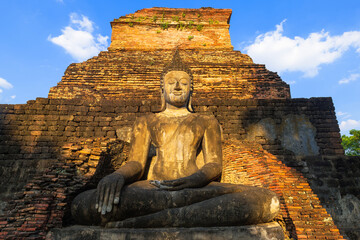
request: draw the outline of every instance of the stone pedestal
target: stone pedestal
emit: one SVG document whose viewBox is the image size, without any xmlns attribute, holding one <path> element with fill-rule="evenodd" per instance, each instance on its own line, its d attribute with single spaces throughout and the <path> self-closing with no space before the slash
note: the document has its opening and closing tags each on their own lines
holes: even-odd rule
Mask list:
<svg viewBox="0 0 360 240">
<path fill-rule="evenodd" d="M 74 239 L 79 240 L 115 240 L 130 239 L 145 240 L 149 239 L 154 240 L 174 239 L 179 240 L 186 240 L 190 239 L 195 240 L 220 240 L 224 239 L 229 240 L 237 239 L 256 240 L 265 240 L 269 239 L 276 240 L 284 239 L 284 234 L 282 229 L 278 223 L 273 222 L 271 223 L 245 226 L 223 227 L 211 227 L 181 228 L 163 228 L 141 229 L 110 229 L 94 226 L 82 226 L 78 225 L 65 228 L 52 229 L 47 235 L 47 239 L 62 240 L 70 240 Z"/>
</svg>

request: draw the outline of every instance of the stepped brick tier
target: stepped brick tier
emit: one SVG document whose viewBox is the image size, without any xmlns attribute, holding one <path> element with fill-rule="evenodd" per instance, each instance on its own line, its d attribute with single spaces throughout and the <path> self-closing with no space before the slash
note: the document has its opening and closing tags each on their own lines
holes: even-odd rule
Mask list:
<svg viewBox="0 0 360 240">
<path fill-rule="evenodd" d="M 69 204 L 75 195 L 87 188 L 94 187 L 101 175 L 120 166 L 127 160 L 129 135 L 135 118 L 160 109 L 160 75 L 163 68 L 170 60 L 175 48 L 179 49 L 180 56 L 190 67 L 194 76 L 194 88 L 193 103 L 195 112 L 205 114 L 213 114 L 222 126 L 224 141 L 223 147 L 224 161 L 222 181 L 270 188 L 279 195 L 281 200 L 281 214 L 276 221 L 283 227 L 286 236 L 295 239 L 342 239 L 342 235 L 352 239 L 360 235 L 357 210 L 360 205 L 360 158 L 344 156 L 332 98 L 291 99 L 289 86 L 281 80 L 277 74 L 269 71 L 262 65 L 253 63 L 250 57 L 232 49 L 228 30 L 231 10 L 206 8 L 189 9 L 152 8 L 138 11 L 115 20 L 111 24 L 113 29 L 112 42 L 108 50 L 84 62 L 70 65 L 58 85 L 50 89 L 48 98 L 40 98 L 16 105 L 0 105 L 0 238 L 11 239 L 43 239 L 50 229 L 74 224 L 69 213 Z M 105 164 L 112 166 L 106 170 L 101 170 Z"/>
<path fill-rule="evenodd" d="M 84 98 L 101 100 L 102 99 L 160 99 L 160 76 L 164 65 L 170 61 L 174 51 L 165 50 L 147 51 L 131 51 L 101 52 L 98 56 L 84 62 L 70 65 L 65 72 L 61 82 L 55 87 L 50 88 L 49 98 L 55 99 L 64 98 L 62 99 Z M 254 64 L 248 56 L 237 51 L 198 51 L 180 50 L 180 54 L 185 63 L 189 64 L 194 77 L 194 99 L 250 99 L 254 98 L 265 99 L 285 99 L 290 98 L 289 85 L 282 81 L 276 73 L 267 70 L 264 65 Z"/>
<path fill-rule="evenodd" d="M 174 48 L 185 49 L 199 49 L 222 50 L 232 50 L 230 35 L 228 30 L 230 26 L 229 24 L 232 11 L 231 9 L 215 9 L 211 8 L 189 9 L 157 8 L 138 10 L 133 14 L 129 14 L 111 22 L 112 31 L 111 44 L 108 50 L 149 50 L 168 49 L 173 50 Z"/>
<path fill-rule="evenodd" d="M 70 99 L 74 98 L 105 99 L 160 99 L 159 80 L 164 65 L 170 61 L 175 48 L 179 49 L 182 60 L 190 67 L 194 76 L 194 98 L 201 99 L 285 99 L 290 98 L 290 92 L 289 85 L 282 81 L 277 74 L 266 69 L 264 65 L 254 63 L 249 56 L 238 51 L 233 51 L 228 30 L 231 13 L 231 9 L 215 9 L 209 8 L 191 9 L 152 8 L 138 11 L 134 14 L 127 15 L 114 20 L 111 24 L 113 32 L 111 44 L 108 51 L 102 52 L 97 56 L 84 62 L 70 65 L 58 85 L 50 89 L 49 98 L 56 99 L 61 98 Z"/>
</svg>

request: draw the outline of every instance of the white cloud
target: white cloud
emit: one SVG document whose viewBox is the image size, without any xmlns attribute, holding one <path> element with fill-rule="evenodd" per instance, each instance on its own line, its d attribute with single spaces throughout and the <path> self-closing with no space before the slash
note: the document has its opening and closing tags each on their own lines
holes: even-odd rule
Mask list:
<svg viewBox="0 0 360 240">
<path fill-rule="evenodd" d="M 16 95 L 13 95 L 9 98 L 14 99 L 16 98 Z"/>
<path fill-rule="evenodd" d="M 0 77 L 0 87 L 6 89 L 14 88 L 13 87 L 13 85 L 4 79 Z"/>
<path fill-rule="evenodd" d="M 360 74 L 351 74 L 349 77 L 341 79 L 338 83 L 341 84 L 346 84 L 351 82 L 354 81 L 358 80 L 360 78 Z"/>
<path fill-rule="evenodd" d="M 70 25 L 65 27 L 61 30 L 62 34 L 56 37 L 51 37 L 51 34 L 48 38 L 49 41 L 64 48 L 66 52 L 70 54 L 73 58 L 79 61 L 83 61 L 91 57 L 97 55 L 101 51 L 106 50 L 108 43 L 108 36 L 103 36 L 99 34 L 94 35 L 94 23 L 87 17 L 83 15 L 80 16 L 74 13 L 70 14 Z"/>
<path fill-rule="evenodd" d="M 78 14 L 74 13 L 70 14 L 70 20 L 72 24 L 77 25 L 77 28 L 80 30 L 85 31 L 91 33 L 94 31 L 93 24 L 93 22 L 89 20 L 86 16 L 82 15 L 82 19 L 79 19 L 79 18 Z"/>
<path fill-rule="evenodd" d="M 349 120 L 341 121 L 340 126 L 341 132 L 347 132 L 352 129 L 359 129 L 360 127 L 360 121 L 355 120 L 351 119 L 347 119 Z"/>
<path fill-rule="evenodd" d="M 342 119 L 346 119 L 352 116 L 348 113 L 346 112 L 337 111 L 339 112 L 336 112 L 337 117 Z"/>
<path fill-rule="evenodd" d="M 292 71 L 298 71 L 303 72 L 305 77 L 313 77 L 317 75 L 321 65 L 331 63 L 341 57 L 343 53 L 351 47 L 356 48 L 356 52 L 360 53 L 360 31 L 345 32 L 341 35 L 336 36 L 332 36 L 327 32 L 323 31 L 319 32 L 310 33 L 306 39 L 298 36 L 291 38 L 283 35 L 283 25 L 286 20 L 284 20 L 278 25 L 276 25 L 276 30 L 267 32 L 256 37 L 255 42 L 246 47 L 245 50 L 256 62 L 265 63 L 270 70 L 281 72 Z"/>
</svg>

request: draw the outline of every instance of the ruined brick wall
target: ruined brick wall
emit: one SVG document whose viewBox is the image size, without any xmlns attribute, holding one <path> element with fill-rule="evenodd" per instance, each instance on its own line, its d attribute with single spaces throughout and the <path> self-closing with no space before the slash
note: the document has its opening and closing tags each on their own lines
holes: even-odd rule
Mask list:
<svg viewBox="0 0 360 240">
<path fill-rule="evenodd" d="M 118 138 L 125 139 L 136 117 L 151 112 L 159 111 L 160 103 L 156 101 L 144 101 L 128 100 L 108 101 L 66 100 L 40 98 L 22 105 L 0 105 L 0 167 L 1 171 L 0 179 L 3 184 L 2 193 L 18 191 L 36 176 L 41 176 L 43 171 L 54 164 L 61 156 L 63 149 L 78 153 L 71 163 L 74 169 L 84 174 L 93 174 L 99 160 L 103 145 Z M 339 131 L 331 98 L 313 98 L 309 99 L 239 100 L 234 99 L 222 100 L 194 100 L 194 111 L 214 114 L 222 126 L 224 139 L 247 139 L 252 126 L 263 119 L 272 118 L 276 124 L 281 125 L 282 117 L 288 115 L 305 115 L 316 130 L 315 138 L 320 150 L 319 154 L 336 156 L 340 159 L 344 159 L 340 139 Z M 305 157 L 298 160 L 294 154 L 283 148 L 278 139 L 271 140 L 261 137 L 254 139 L 271 152 L 288 167 L 297 169 L 310 179 L 311 172 L 306 172 L 306 164 L 312 168 L 313 161 Z M 359 177 L 360 169 L 357 165 L 342 167 L 338 164 L 332 164 L 325 174 L 332 176 L 323 181 L 336 181 L 340 184 L 337 188 L 342 189 L 341 184 L 346 184 L 349 168 L 353 171 L 351 178 Z M 20 168 L 38 166 L 37 171 L 27 172 L 12 171 L 13 166 L 8 163 L 19 164 Z M 345 188 L 347 192 L 340 192 L 345 194 L 360 187 L 355 185 L 350 188 Z M 317 191 L 316 181 L 309 181 L 310 186 Z M 321 202 L 331 193 L 319 194 Z M 103 137 L 103 144 L 96 146 L 97 142 Z M 62 206 L 57 214 L 62 215 Z M 317 173 L 322 173 L 319 169 L 314 168 Z M 53 180 L 51 173 L 48 178 Z M 12 175 L 9 179 L 9 169 Z M 316 175 L 315 179 L 322 178 Z M 56 221 L 61 222 L 57 216 Z M 63 199 L 59 202 L 63 205 Z M 50 205 L 45 208 L 51 209 Z M 50 191 L 50 187 L 45 191 Z M 7 198 L 2 195 L 2 199 Z M 329 212 L 333 213 L 329 207 Z"/>
<path fill-rule="evenodd" d="M 338 226 L 342 233 L 347 235 L 349 239 L 360 239 L 360 229 L 359 225 L 360 217 L 360 156 L 341 156 L 317 156 L 299 157 L 286 164 L 301 173 L 308 181 L 313 191 L 319 198 L 322 204 L 332 216 L 336 225 Z"/>
<path fill-rule="evenodd" d="M 81 100 L 64 100 L 40 98 L 22 105 L 0 105 L 0 176 L 2 183 L 2 199 L 14 190 L 19 190 L 36 171 L 43 169 L 55 159 L 59 157 L 62 147 L 68 143 L 75 143 L 80 139 L 90 139 L 105 137 L 114 139 L 120 135 L 128 132 L 137 116 L 159 110 L 159 102 L 147 101 L 104 101 L 100 102 Z M 196 112 L 210 112 L 216 116 L 223 129 L 223 135 L 225 139 L 233 138 L 246 139 L 248 135 L 249 127 L 264 118 L 273 118 L 276 122 L 281 122 L 281 116 L 289 114 L 306 114 L 317 131 L 315 138 L 321 154 L 343 154 L 338 127 L 331 98 L 315 98 L 313 99 L 269 100 L 204 100 L 194 101 L 194 107 Z M 263 147 L 285 161 L 294 155 L 285 150 L 277 140 L 269 140 L 262 138 L 255 138 Z M 85 170 L 90 171 L 87 164 Z M 31 166 L 27 170 L 25 166 Z"/>
<path fill-rule="evenodd" d="M 116 130 L 126 127 L 131 127 L 136 117 L 149 112 L 155 112 L 159 110 L 160 102 L 131 100 L 94 102 L 83 100 L 64 100 L 39 98 L 22 105 L 0 105 L 0 160 L 23 159 L 46 159 L 57 158 L 59 151 L 59 147 L 68 142 L 74 142 L 77 138 L 116 137 Z M 210 112 L 217 118 L 223 129 L 223 135 L 225 139 L 230 138 L 244 139 L 248 135 L 247 130 L 251 124 L 255 123 L 265 118 L 273 118 L 277 123 L 285 114 L 307 115 L 316 130 L 316 142 L 320 149 L 320 154 L 329 155 L 343 154 L 340 138 L 338 123 L 336 119 L 333 104 L 331 98 L 310 98 L 312 99 L 268 100 L 238 100 L 234 99 L 220 100 L 194 100 L 194 109 L 198 112 Z M 257 140 L 276 155 L 287 154 L 278 149 L 270 147 L 277 145 L 276 141 L 268 142 L 260 138 Z"/>
<path fill-rule="evenodd" d="M 263 150 L 258 143 L 242 141 L 231 139 L 223 142 L 224 161 L 222 182 L 241 184 L 264 187 L 274 191 L 280 196 L 281 213 L 276 219 L 282 226 L 288 238 L 295 239 L 343 239 L 329 214 L 322 206 L 318 198 L 311 189 L 306 179 L 300 173 L 284 164 L 271 154 Z M 87 149 L 89 157 L 99 151 L 106 152 L 111 140 L 104 138 L 100 138 L 93 141 L 86 142 L 80 141 L 68 147 L 71 154 L 66 157 L 64 161 L 60 161 L 45 170 L 44 174 L 39 174 L 29 181 L 23 192 L 9 203 L 9 213 L 5 216 L 0 216 L 0 237 L 10 239 L 25 238 L 44 239 L 47 231 L 54 227 L 58 227 L 72 223 L 69 217 L 69 205 L 72 199 L 79 191 L 83 191 L 86 184 L 90 179 L 79 175 L 76 164 L 71 158 L 76 155 L 80 156 Z M 124 155 L 128 153 L 123 149 Z"/>
<path fill-rule="evenodd" d="M 306 178 L 299 172 L 292 168 L 287 166 L 277 158 L 263 149 L 259 144 L 252 142 L 240 141 L 231 139 L 225 142 L 223 150 L 224 162 L 222 181 L 226 182 L 256 186 L 268 188 L 277 193 L 280 198 L 281 210 L 281 216 L 277 221 L 281 224 L 285 223 L 286 234 L 289 239 L 343 239 L 328 212 L 322 207 L 322 203 L 313 191 Z M 339 231 L 343 232 L 341 227 Z"/>
<path fill-rule="evenodd" d="M 319 154 L 326 155 L 343 155 L 344 151 L 341 145 L 338 123 L 336 119 L 334 107 L 331 98 L 311 98 L 309 99 L 286 99 L 262 100 L 258 99 L 238 100 L 226 100 L 220 101 L 212 100 L 195 102 L 199 110 L 204 112 L 208 111 L 214 114 L 222 126 L 224 137 L 229 138 L 243 139 L 248 138 L 252 125 L 257 123 L 264 119 L 272 119 L 276 125 L 283 124 L 282 117 L 289 115 L 303 115 L 307 116 L 312 125 L 316 130 L 315 140 L 319 148 Z M 278 139 L 270 140 L 263 137 L 259 137 L 255 136 L 253 140 L 261 143 L 266 150 L 277 156 L 290 156 L 295 154 L 284 150 Z"/>
</svg>

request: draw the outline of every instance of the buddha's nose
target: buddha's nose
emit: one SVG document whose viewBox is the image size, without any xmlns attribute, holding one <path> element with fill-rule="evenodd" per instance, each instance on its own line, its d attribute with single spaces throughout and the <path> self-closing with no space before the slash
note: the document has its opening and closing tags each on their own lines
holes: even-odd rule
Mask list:
<svg viewBox="0 0 360 240">
<path fill-rule="evenodd" d="M 181 88 L 179 82 L 176 82 L 176 84 L 174 90 L 181 90 Z"/>
</svg>

